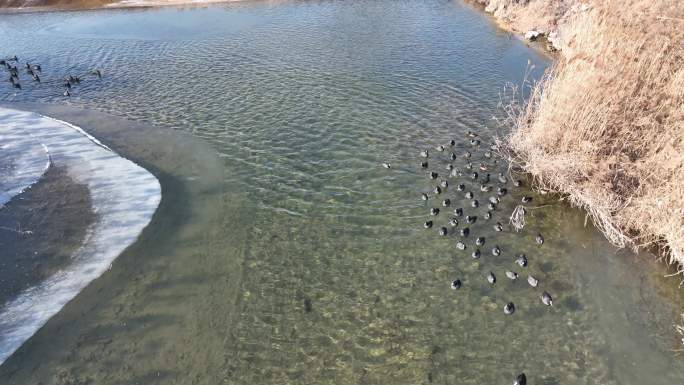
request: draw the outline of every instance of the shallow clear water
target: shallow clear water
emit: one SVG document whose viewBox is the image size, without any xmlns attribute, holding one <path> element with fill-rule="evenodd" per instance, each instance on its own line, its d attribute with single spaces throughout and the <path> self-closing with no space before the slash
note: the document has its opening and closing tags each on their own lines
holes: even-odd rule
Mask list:
<svg viewBox="0 0 684 385">
<path fill-rule="evenodd" d="M 430 168 L 446 176 L 447 154 L 432 149 L 456 138 L 457 167 L 464 168 L 463 152 L 471 150 L 476 168 L 486 148 L 470 148 L 464 133 L 472 129 L 488 142 L 496 135 L 499 97 L 505 82 L 520 83 L 530 62 L 537 77 L 547 61 L 494 26 L 484 16 L 458 2 L 381 0 L 237 4 L 206 8 L 0 15 L 1 52 L 43 65 L 42 84 L 24 81 L 18 93 L 5 84 L 0 99 L 6 102 L 45 102 L 89 108 L 143 123 L 136 124 L 96 113 L 46 107 L 44 112 L 85 127 L 116 150 L 150 168 L 162 182 L 164 198 L 155 218 L 136 245 L 125 252 L 108 272 L 80 294 L 0 368 L 2 383 L 195 384 L 218 383 L 509 383 L 523 370 L 532 384 L 680 384 L 684 379 L 684 364 L 671 350 L 680 348 L 673 327 L 682 304 L 676 281 L 661 278 L 667 272 L 648 256 L 613 250 L 591 226 L 584 228 L 584 215 L 549 197 L 533 195 L 524 232 L 493 232 L 493 223 L 504 222 L 526 190 L 512 187 L 489 221 L 483 219 L 487 197 L 476 184 L 461 178 L 483 205 L 475 210 L 455 187 L 457 178 L 443 194 L 453 202 L 437 216 L 433 230 L 421 228 L 436 200 L 422 202 L 419 195 L 435 186 L 420 168 L 419 150 L 431 148 Z M 456 250 L 457 234 L 436 235 L 455 206 L 480 217 L 470 228 L 466 251 Z M 84 74 L 96 66 L 105 73 L 102 81 L 86 75 L 69 100 L 61 96 L 60 79 L 69 73 Z M 476 236 L 487 237 L 480 260 L 470 258 Z M 526 253 L 531 265 L 523 270 L 512 263 L 517 253 Z M 554 295 L 554 307 L 544 307 L 538 297 L 543 289 Z M 532 290 L 524 280 L 528 271 L 540 279 L 540 287 Z M 504 316 L 503 305 L 515 301 L 516 314 Z M 463 281 L 463 289 L 453 292 L 448 284 L 457 277 Z M 508 268 L 522 274 L 514 283 L 504 276 Z M 491 287 L 484 277 L 492 269 L 499 280 Z M 538 231 L 547 239 L 542 247 L 533 242 Z M 488 172 L 495 176 L 507 166 L 499 163 Z M 495 258 L 489 250 L 499 245 L 503 254 Z M 205 140 L 205 145 L 173 129 Z M 380 162 L 392 162 L 392 170 L 383 169 Z"/>
</svg>

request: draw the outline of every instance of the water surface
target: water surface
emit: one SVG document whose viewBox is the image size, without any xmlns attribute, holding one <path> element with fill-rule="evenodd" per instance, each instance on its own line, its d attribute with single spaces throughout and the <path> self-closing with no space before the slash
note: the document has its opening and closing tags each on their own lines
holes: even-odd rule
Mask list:
<svg viewBox="0 0 684 385">
<path fill-rule="evenodd" d="M 676 281 L 661 278 L 667 271 L 648 257 L 612 249 L 591 226 L 584 227 L 584 215 L 550 197 L 535 195 L 529 207 L 525 232 L 494 233 L 492 223 L 506 219 L 528 187 L 511 190 L 490 221 L 483 220 L 487 197 L 476 182 L 464 181 L 484 205 L 476 209 L 451 185 L 444 193 L 454 206 L 441 212 L 431 230 L 421 228 L 436 200 L 420 201 L 420 194 L 435 187 L 419 166 L 418 151 L 457 139 L 455 166 L 463 169 L 466 149 L 478 165 L 487 147 L 471 148 L 464 134 L 471 129 L 489 142 L 498 131 L 500 93 L 507 82 L 520 83 L 528 65 L 535 65 L 534 77 L 549 63 L 461 2 L 380 0 L 232 4 L 201 9 L 118 10 L 1 16 L 2 51 L 43 65 L 43 83 L 26 82 L 18 93 L 6 85 L 0 96 L 6 102 L 41 102 L 89 109 L 111 114 L 48 107 L 44 112 L 87 128 L 111 147 L 149 168 L 161 181 L 164 195 L 159 211 L 138 242 L 0 367 L 2 383 L 96 384 L 429 383 L 467 384 L 508 383 L 523 370 L 532 384 L 682 384 L 684 365 L 671 351 L 679 346 L 673 327 L 682 304 Z M 456 249 L 457 234 L 441 237 L 436 234 L 455 206 L 478 216 L 463 252 Z M 58 81 L 67 74 L 85 74 L 94 67 L 106 74 L 101 81 L 89 75 L 67 100 Z M 431 169 L 445 175 L 448 153 L 432 150 Z M 470 258 L 476 236 L 488 238 L 480 260 Z M 544 307 L 538 299 L 542 289 L 554 294 L 554 307 Z M 512 264 L 517 253 L 526 253 L 531 265 L 524 270 Z M 535 291 L 523 281 L 529 272 L 542 281 Z M 512 282 L 503 276 L 506 269 L 518 271 L 523 279 Z M 514 300 L 517 313 L 505 317 L 502 308 Z M 484 278 L 491 269 L 499 279 L 493 288 Z M 458 276 L 464 287 L 455 293 L 448 284 Z M 491 165 L 491 175 L 508 170 L 506 164 Z M 533 240 L 538 231 L 547 239 L 541 248 Z M 503 255 L 494 258 L 489 250 L 499 245 Z M 379 166 L 390 161 L 391 171 Z"/>
</svg>

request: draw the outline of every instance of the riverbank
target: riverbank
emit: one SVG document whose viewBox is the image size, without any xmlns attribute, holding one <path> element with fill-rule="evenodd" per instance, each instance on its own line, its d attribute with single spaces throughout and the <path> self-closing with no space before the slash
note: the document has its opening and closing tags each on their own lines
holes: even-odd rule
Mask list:
<svg viewBox="0 0 684 385">
<path fill-rule="evenodd" d="M 521 3 L 503 0 L 477 0 L 492 14 L 510 28 L 525 34 L 535 30 L 549 37 L 554 47 L 563 51 L 556 64 L 543 80 L 532 87 L 530 100 L 524 105 L 511 105 L 509 111 L 513 132 L 506 139 L 513 159 L 521 168 L 534 176 L 538 187 L 560 193 L 573 204 L 584 209 L 611 242 L 620 247 L 658 247 L 670 262 L 684 264 L 684 106 L 684 58 L 681 53 L 684 36 L 684 4 L 663 0 L 653 2 L 634 0 L 626 2 L 608 1 L 594 4 L 577 1 L 533 1 Z"/>
<path fill-rule="evenodd" d="M 0 4 L 0 11 L 19 12 L 32 12 L 62 10 L 90 10 L 106 8 L 116 9 L 127 8 L 143 8 L 173 6 L 200 6 L 219 3 L 228 3 L 244 0 L 9 0 Z"/>
</svg>

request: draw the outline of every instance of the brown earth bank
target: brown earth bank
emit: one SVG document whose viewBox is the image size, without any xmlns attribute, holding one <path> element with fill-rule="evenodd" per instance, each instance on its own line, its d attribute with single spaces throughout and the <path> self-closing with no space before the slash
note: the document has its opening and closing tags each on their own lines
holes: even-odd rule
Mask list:
<svg viewBox="0 0 684 385">
<path fill-rule="evenodd" d="M 684 262 L 684 2 L 677 0 L 606 0 L 602 1 L 500 0 L 476 0 L 508 28 L 524 33 L 535 31 L 548 36 L 554 47 L 563 50 L 557 61 L 542 81 L 530 86 L 531 97 L 524 105 L 510 104 L 508 108 L 512 133 L 504 140 L 515 164 L 534 176 L 539 187 L 560 193 L 566 199 L 585 210 L 610 241 L 621 247 L 658 247 L 670 262 L 677 262 L 682 273 Z"/>
<path fill-rule="evenodd" d="M 146 7 L 180 6 L 180 5 L 195 6 L 200 6 L 213 3 L 221 3 L 241 0 L 6 0 L 0 2 L 0 9 L 4 9 L 11 12 L 16 11 L 38 11 L 61 10 L 84 10 L 104 8 L 123 8 Z"/>
<path fill-rule="evenodd" d="M 48 7 L 71 8 L 92 8 L 101 7 L 118 1 L 116 0 L 8 0 L 0 2 L 0 7 L 10 8 L 31 7 Z"/>
</svg>

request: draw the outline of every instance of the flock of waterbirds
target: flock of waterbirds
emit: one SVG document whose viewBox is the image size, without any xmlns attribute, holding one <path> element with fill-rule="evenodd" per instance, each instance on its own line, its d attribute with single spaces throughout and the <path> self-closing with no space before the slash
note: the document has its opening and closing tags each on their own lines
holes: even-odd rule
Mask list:
<svg viewBox="0 0 684 385">
<path fill-rule="evenodd" d="M 61 87 L 61 94 L 66 97 L 70 97 L 73 89 L 81 83 L 86 77 L 102 79 L 102 72 L 98 69 L 94 69 L 84 74 L 77 75 L 69 74 L 62 79 L 44 81 L 41 77 L 43 69 L 41 65 L 27 61 L 22 66 L 18 57 L 15 55 L 8 58 L 0 59 L 0 67 L 4 68 L 9 74 L 8 80 L 13 88 L 18 89 L 22 89 L 21 82 L 21 75 L 25 73 L 29 77 L 31 81 L 42 84 L 56 84 Z"/>
<path fill-rule="evenodd" d="M 468 240 L 473 239 L 471 257 L 475 259 L 484 257 L 481 251 L 487 241 L 484 236 L 470 237 L 470 226 L 478 220 L 477 210 L 482 211 L 486 207 L 483 217 L 484 221 L 493 221 L 500 202 L 507 197 L 509 184 L 516 188 L 522 187 L 523 181 L 515 180 L 509 183 L 509 177 L 502 172 L 493 178 L 488 171 L 494 170 L 499 164 L 500 157 L 496 143 L 487 147 L 475 132 L 469 131 L 465 143 L 457 144 L 456 140 L 451 140 L 445 145 L 437 145 L 434 150 L 439 154 L 448 154 L 444 163 L 444 156 L 432 156 L 430 148 L 420 151 L 421 162 L 419 167 L 425 171 L 430 181 L 436 184 L 431 187 L 431 191 L 421 193 L 421 199 L 428 202 L 435 201 L 428 214 L 433 218 L 422 223 L 425 229 L 438 228 L 437 235 L 444 237 L 454 233 L 459 236 L 454 246 L 458 251 L 465 251 L 469 249 Z M 511 267 L 503 274 L 510 280 L 517 280 L 529 263 L 526 254 L 518 254 L 511 262 Z M 461 194 L 469 203 L 469 207 L 455 207 L 447 196 L 451 188 L 457 195 Z M 553 297 L 546 291 L 542 291 L 539 297 L 542 304 L 546 306 L 553 306 Z M 506 301 L 502 311 L 506 315 L 511 315 L 517 310 L 513 301 Z M 527 275 L 527 282 L 532 289 L 537 289 L 541 281 L 532 275 Z M 455 277 L 450 283 L 451 290 L 459 290 L 464 285 L 460 277 Z M 495 285 L 497 281 L 496 273 L 490 270 L 484 277 L 489 285 Z M 526 385 L 527 381 L 525 373 L 521 373 L 516 376 L 514 385 Z M 532 197 L 523 196 L 519 205 L 523 216 L 525 211 L 524 205 L 532 202 Z M 495 257 L 499 257 L 503 254 L 499 245 L 492 245 L 491 254 Z M 507 228 L 500 222 L 496 222 L 492 225 L 495 232 L 503 232 Z M 534 241 L 540 246 L 544 244 L 544 236 L 537 234 Z M 391 169 L 392 165 L 386 162 L 381 165 L 387 169 Z M 445 217 L 442 225 L 437 225 L 435 221 Z M 450 215 L 443 214 L 447 210 L 452 210 Z M 446 170 L 445 175 L 440 175 L 441 170 Z M 456 185 L 450 188 L 450 181 Z M 519 230 L 522 226 L 514 224 Z M 483 201 L 478 200 L 477 194 Z"/>
</svg>

